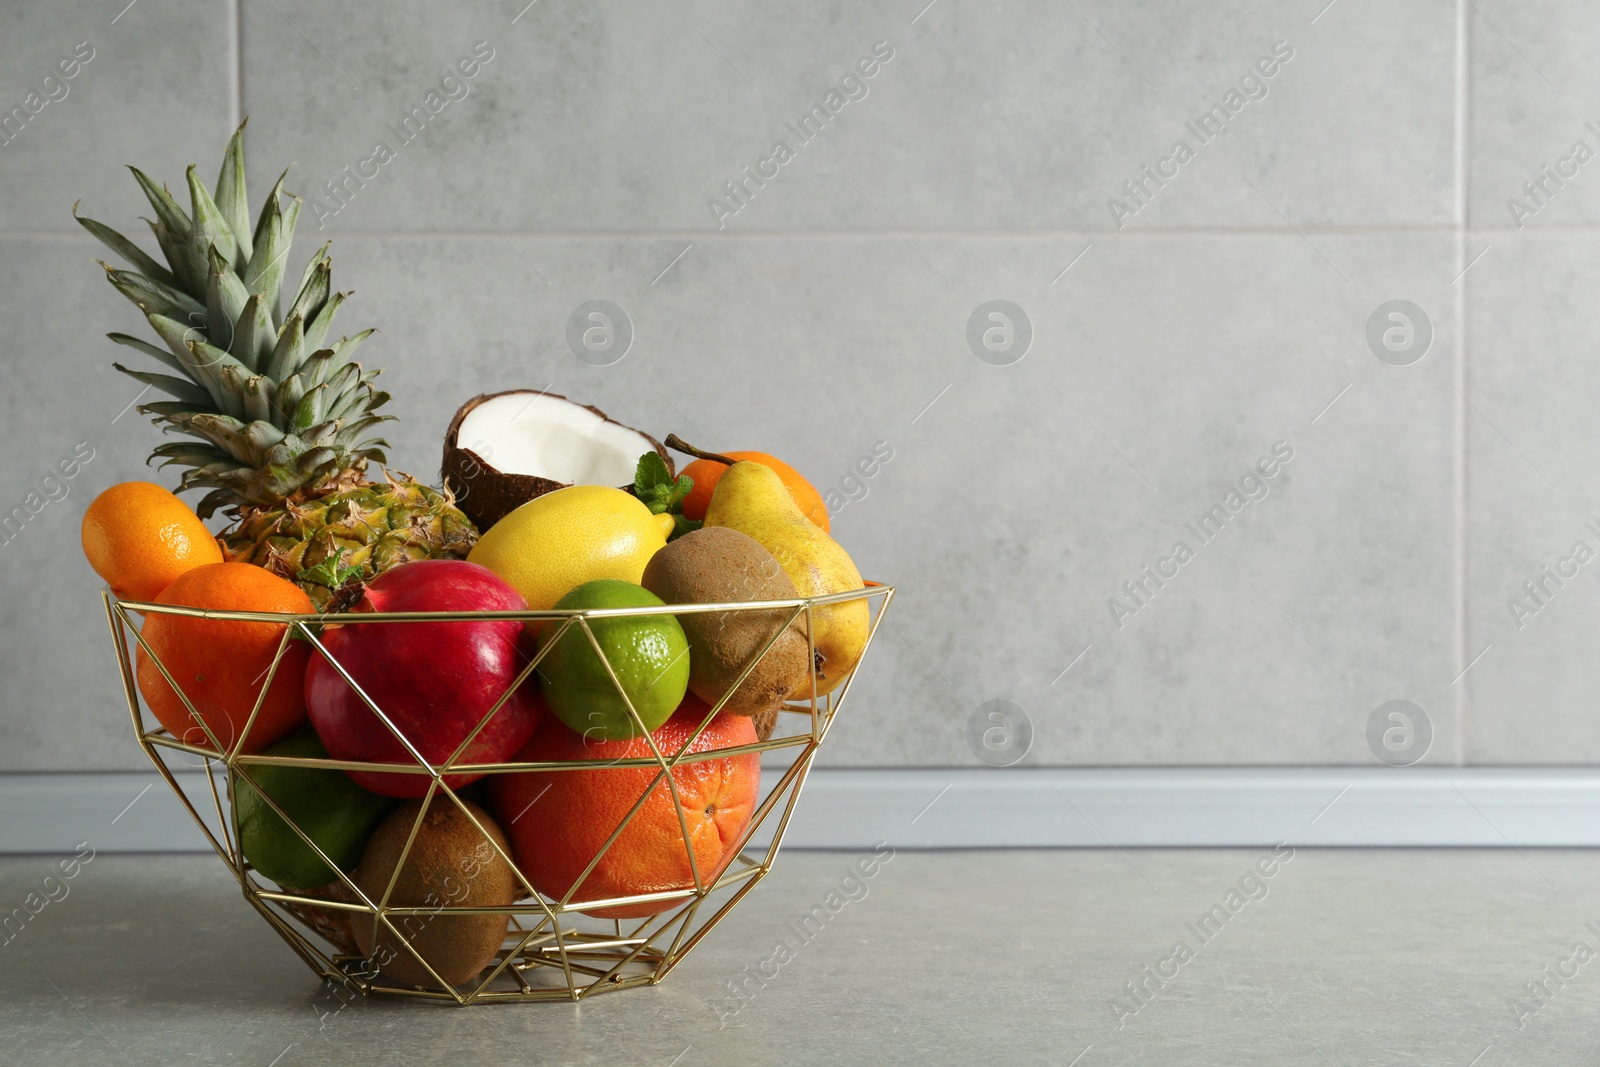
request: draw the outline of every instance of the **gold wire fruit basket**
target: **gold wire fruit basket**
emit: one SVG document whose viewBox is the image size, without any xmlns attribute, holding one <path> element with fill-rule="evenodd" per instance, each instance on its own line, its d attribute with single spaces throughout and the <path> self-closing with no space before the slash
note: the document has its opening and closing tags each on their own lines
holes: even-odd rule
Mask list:
<svg viewBox="0 0 1600 1067">
<path fill-rule="evenodd" d="M 863 589 L 814 598 L 603 609 L 488 612 L 366 612 L 335 615 L 297 615 L 196 609 L 103 597 L 138 742 L 237 880 L 245 898 L 315 973 L 339 989 L 467 1004 L 582 999 L 597 993 L 659 983 L 772 868 L 807 775 L 894 595 L 894 587 L 869 582 Z M 813 616 L 832 606 L 865 601 L 871 619 L 859 659 L 833 691 L 783 705 L 768 739 L 724 748 L 694 749 L 728 697 L 711 706 L 685 743 L 667 752 L 652 738 L 598 644 L 590 620 L 631 615 L 681 615 L 706 612 L 790 612 L 727 689 L 732 695 L 791 626 L 802 622 L 815 658 Z M 318 637 L 325 626 L 482 622 L 496 619 L 558 626 L 448 761 L 431 766 Z M 446 776 L 591 771 L 640 774 L 642 768 L 656 773 L 563 897 L 541 894 L 482 822 Z M 565 632 L 576 626 L 584 633 L 649 747 L 648 756 L 553 762 L 455 763 Z M 366 893 L 252 778 L 252 771 L 272 766 L 426 776 L 427 792 L 383 893 Z M 291 642 L 303 640 L 332 665 L 416 761 L 404 764 L 246 754 L 251 730 Z M 142 635 L 139 617 L 159 614 L 220 621 L 281 624 L 284 632 L 238 740 L 224 746 Z M 437 804 L 470 820 L 497 858 L 515 872 L 517 900 L 506 907 L 432 901 L 401 906 L 389 899 L 426 816 Z M 602 899 L 573 899 L 615 843 L 664 784 L 681 833 L 693 884 Z M 678 779 L 696 762 L 754 754 L 761 764 L 758 798 L 747 826 L 718 871 L 702 869 L 691 841 Z M 263 877 L 241 851 L 239 829 L 229 814 L 238 789 L 244 783 L 339 877 L 317 889 L 286 888 Z M 453 916 L 506 916 L 508 925 L 491 962 L 467 982 L 449 982 L 404 934 Z M 173 736 L 141 702 L 135 651 L 150 659 L 206 734 L 201 743 Z M 383 946 L 397 945 L 427 973 L 422 982 L 397 981 L 355 945 L 351 925 L 364 919 Z M 656 910 L 624 920 L 585 913 Z M 178 775 L 203 778 L 192 797 Z"/>
</svg>

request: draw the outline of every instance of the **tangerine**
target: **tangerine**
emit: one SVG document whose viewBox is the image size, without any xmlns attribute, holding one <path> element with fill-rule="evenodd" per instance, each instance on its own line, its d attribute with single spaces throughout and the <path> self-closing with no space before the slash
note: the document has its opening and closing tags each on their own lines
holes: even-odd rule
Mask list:
<svg viewBox="0 0 1600 1067">
<path fill-rule="evenodd" d="M 80 530 L 83 549 L 89 563 L 120 599 L 151 602 L 181 574 L 199 566 L 223 561 L 220 545 L 189 506 L 162 486 L 150 482 L 134 481 L 114 485 L 97 495 L 85 512 Z"/>
<path fill-rule="evenodd" d="M 180 697 L 142 645 L 137 652 L 137 682 L 149 710 L 174 738 L 204 747 L 211 747 L 205 730 L 182 700 L 185 695 L 225 751 L 231 749 L 246 727 L 288 626 L 280 623 L 201 618 L 151 612 L 140 629 L 145 642 L 181 688 Z M 301 587 L 252 564 L 219 561 L 183 573 L 153 600 L 158 604 L 220 610 L 307 614 L 315 610 Z M 284 649 L 242 752 L 255 754 L 295 731 L 305 721 L 304 679 L 310 648 L 305 642 L 290 641 Z"/>
<path fill-rule="evenodd" d="M 772 455 L 754 451 L 736 451 L 724 453 L 729 459 L 754 461 L 770 468 L 778 474 L 790 496 L 810 520 L 826 533 L 830 528 L 829 514 L 822 496 L 797 470 Z M 728 466 L 714 460 L 696 459 L 685 467 L 679 474 L 690 476 L 695 486 L 682 502 L 682 512 L 685 518 L 696 521 L 703 520 L 716 485 Z"/>
</svg>

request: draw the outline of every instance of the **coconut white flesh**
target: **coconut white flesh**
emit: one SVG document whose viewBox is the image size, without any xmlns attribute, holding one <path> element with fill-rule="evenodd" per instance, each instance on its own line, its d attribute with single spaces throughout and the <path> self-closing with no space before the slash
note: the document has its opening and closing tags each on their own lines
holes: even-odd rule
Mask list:
<svg viewBox="0 0 1600 1067">
<path fill-rule="evenodd" d="M 470 411 L 460 423 L 456 444 L 481 456 L 492 468 L 505 473 L 534 476 L 569 484 L 619 486 L 632 484 L 640 455 L 656 450 L 654 444 L 639 432 L 600 417 L 587 408 L 561 398 L 533 393 L 512 393 L 491 398 Z"/>
</svg>

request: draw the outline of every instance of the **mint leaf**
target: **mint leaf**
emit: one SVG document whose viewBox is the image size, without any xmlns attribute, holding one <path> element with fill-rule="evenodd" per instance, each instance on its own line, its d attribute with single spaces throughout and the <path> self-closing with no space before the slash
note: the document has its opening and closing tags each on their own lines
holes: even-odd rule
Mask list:
<svg viewBox="0 0 1600 1067">
<path fill-rule="evenodd" d="M 677 513 L 683 500 L 693 488 L 693 480 L 684 474 L 674 479 L 669 472 L 665 463 L 657 453 L 651 452 L 643 455 L 638 462 L 634 483 L 634 495 L 646 505 L 652 513 Z"/>
<path fill-rule="evenodd" d="M 669 509 L 678 507 L 692 490 L 694 485 L 693 479 L 686 475 L 680 475 L 672 484 L 665 488 L 665 502 Z"/>
<path fill-rule="evenodd" d="M 686 475 L 672 476 L 660 455 L 653 451 L 641 456 L 637 465 L 634 483 L 634 495 L 645 504 L 652 514 L 671 514 L 675 520 L 675 526 L 669 541 L 702 526 L 701 522 L 685 519 L 681 513 L 682 502 L 694 487 L 694 480 Z"/>
<path fill-rule="evenodd" d="M 635 494 L 639 499 L 648 503 L 656 497 L 656 489 L 670 484 L 672 480 L 664 461 L 658 453 L 651 451 L 642 455 L 637 463 L 634 484 Z"/>
</svg>

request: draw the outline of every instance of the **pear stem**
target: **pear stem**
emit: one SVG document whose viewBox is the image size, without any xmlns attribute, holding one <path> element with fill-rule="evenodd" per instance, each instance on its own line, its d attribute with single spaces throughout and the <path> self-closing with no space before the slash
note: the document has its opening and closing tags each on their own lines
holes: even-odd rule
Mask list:
<svg viewBox="0 0 1600 1067">
<path fill-rule="evenodd" d="M 736 460 L 725 455 L 704 451 L 688 444 L 674 434 L 669 434 L 665 442 L 667 446 L 677 451 L 702 459 L 720 463 L 730 466 L 734 464 Z"/>
</svg>

